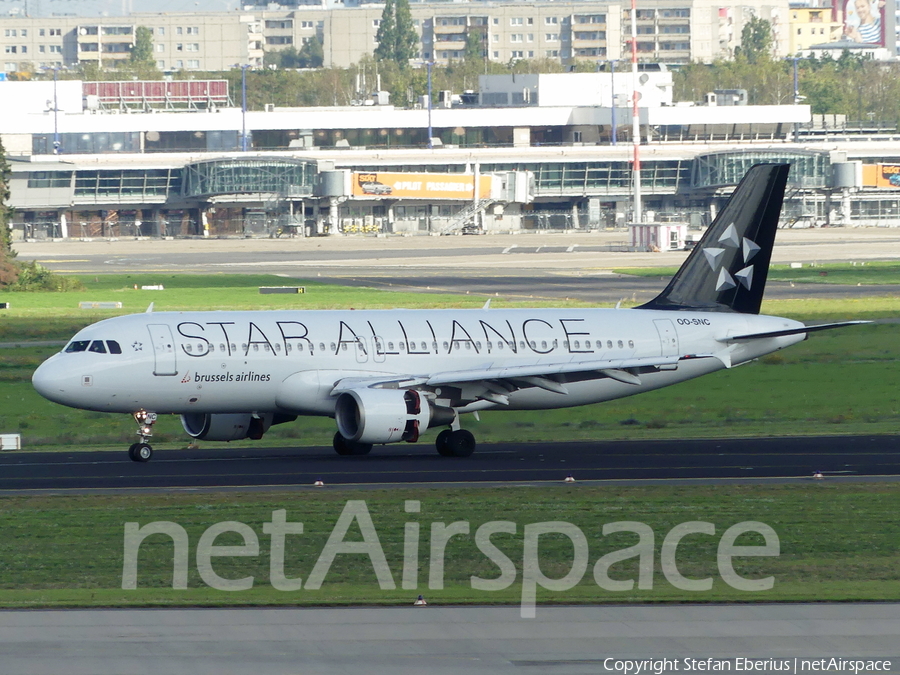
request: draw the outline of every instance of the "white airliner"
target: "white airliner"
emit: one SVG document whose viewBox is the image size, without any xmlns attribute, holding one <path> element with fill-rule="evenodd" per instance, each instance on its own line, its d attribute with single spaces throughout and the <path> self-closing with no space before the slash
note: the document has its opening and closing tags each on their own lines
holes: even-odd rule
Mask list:
<svg viewBox="0 0 900 675">
<path fill-rule="evenodd" d="M 475 449 L 474 435 L 460 427 L 459 415 L 490 409 L 524 410 L 570 407 L 614 399 L 656 389 L 750 361 L 803 340 L 808 332 L 857 322 L 809 326 L 790 319 L 758 315 L 789 169 L 789 165 L 763 164 L 752 167 L 726 205 L 664 291 L 652 301 L 635 309 L 503 309 L 457 310 L 205 311 L 144 313 L 107 319 L 82 329 L 61 352 L 48 359 L 34 372 L 33 387 L 49 400 L 79 409 L 134 414 L 140 438 L 128 451 L 133 461 L 147 462 L 153 454 L 149 441 L 158 414 L 179 414 L 186 433 L 197 439 L 224 441 L 260 438 L 272 426 L 309 414 L 336 418 L 335 450 L 342 455 L 366 455 L 375 444 L 417 441 L 426 428 L 445 427 L 436 437 L 437 451 L 444 456 L 469 456 Z"/>
</svg>

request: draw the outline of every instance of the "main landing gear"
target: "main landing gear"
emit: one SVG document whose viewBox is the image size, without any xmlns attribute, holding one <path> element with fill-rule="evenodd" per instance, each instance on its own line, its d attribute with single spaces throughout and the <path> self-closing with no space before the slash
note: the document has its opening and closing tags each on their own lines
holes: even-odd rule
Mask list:
<svg viewBox="0 0 900 675">
<path fill-rule="evenodd" d="M 468 457 L 472 455 L 476 447 L 476 441 L 474 436 L 470 431 L 462 429 L 445 429 L 438 434 L 435 445 L 439 455 L 447 457 Z M 366 455 L 372 450 L 373 445 L 369 443 L 362 443 L 349 441 L 338 432 L 334 434 L 333 443 L 334 450 L 341 456 Z M 145 447 L 149 450 L 149 446 L 145 442 L 133 445 L 130 454 L 139 452 L 135 448 Z M 136 461 L 147 461 L 147 459 L 131 457 Z"/>
<path fill-rule="evenodd" d="M 360 443 L 348 440 L 341 435 L 340 432 L 336 432 L 333 439 L 333 446 L 337 454 L 344 456 L 355 455 L 367 455 L 371 450 L 373 445 L 369 443 Z"/>
<path fill-rule="evenodd" d="M 474 436 L 470 431 L 463 429 L 451 430 L 453 429 L 445 429 L 438 434 L 435 443 L 438 453 L 442 456 L 467 457 L 472 455 L 476 446 L 476 441 Z"/>
<path fill-rule="evenodd" d="M 154 453 L 149 441 L 152 435 L 152 426 L 157 420 L 157 414 L 141 410 L 132 415 L 139 426 L 138 434 L 140 437 L 140 441 L 131 445 L 128 451 L 129 457 L 132 461 L 139 462 L 148 462 Z"/>
</svg>

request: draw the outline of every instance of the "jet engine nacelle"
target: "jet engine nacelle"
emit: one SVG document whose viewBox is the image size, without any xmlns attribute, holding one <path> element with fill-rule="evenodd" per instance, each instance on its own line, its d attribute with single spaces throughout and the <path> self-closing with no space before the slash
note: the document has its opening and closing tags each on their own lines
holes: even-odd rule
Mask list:
<svg viewBox="0 0 900 675">
<path fill-rule="evenodd" d="M 403 441 L 415 442 L 422 431 L 437 424 L 449 424 L 455 416 L 452 410 L 433 407 L 417 390 L 387 389 L 358 389 L 346 391 L 338 396 L 335 408 L 335 417 L 340 434 L 349 441 L 358 443 L 381 444 Z"/>
<path fill-rule="evenodd" d="M 273 417 L 272 413 L 256 416 L 250 413 L 224 414 L 189 413 L 180 415 L 183 429 L 192 437 L 199 440 L 226 441 L 240 440 L 248 438 L 256 440 L 260 439 L 272 423 Z"/>
</svg>

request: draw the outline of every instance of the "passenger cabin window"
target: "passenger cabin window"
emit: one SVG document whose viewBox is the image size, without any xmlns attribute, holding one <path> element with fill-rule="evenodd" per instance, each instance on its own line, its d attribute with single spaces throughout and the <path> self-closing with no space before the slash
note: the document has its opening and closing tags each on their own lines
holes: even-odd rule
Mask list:
<svg viewBox="0 0 900 675">
<path fill-rule="evenodd" d="M 64 349 L 66 353 L 82 352 L 87 350 L 90 341 L 82 340 L 70 342 L 68 346 Z"/>
<path fill-rule="evenodd" d="M 89 345 L 88 351 L 97 353 L 101 353 L 105 354 L 107 351 L 103 341 L 99 340 L 95 340 Z"/>
</svg>

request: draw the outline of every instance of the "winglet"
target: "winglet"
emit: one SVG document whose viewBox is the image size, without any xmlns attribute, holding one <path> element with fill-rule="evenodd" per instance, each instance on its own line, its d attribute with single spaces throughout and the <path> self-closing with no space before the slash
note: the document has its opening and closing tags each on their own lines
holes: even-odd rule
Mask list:
<svg viewBox="0 0 900 675">
<path fill-rule="evenodd" d="M 154 302 L 151 302 L 148 307 L 145 311 L 145 313 L 152 313 L 154 308 Z"/>
<path fill-rule="evenodd" d="M 491 299 L 492 298 L 488 298 L 482 308 L 483 310 L 487 310 L 490 309 Z"/>
</svg>

